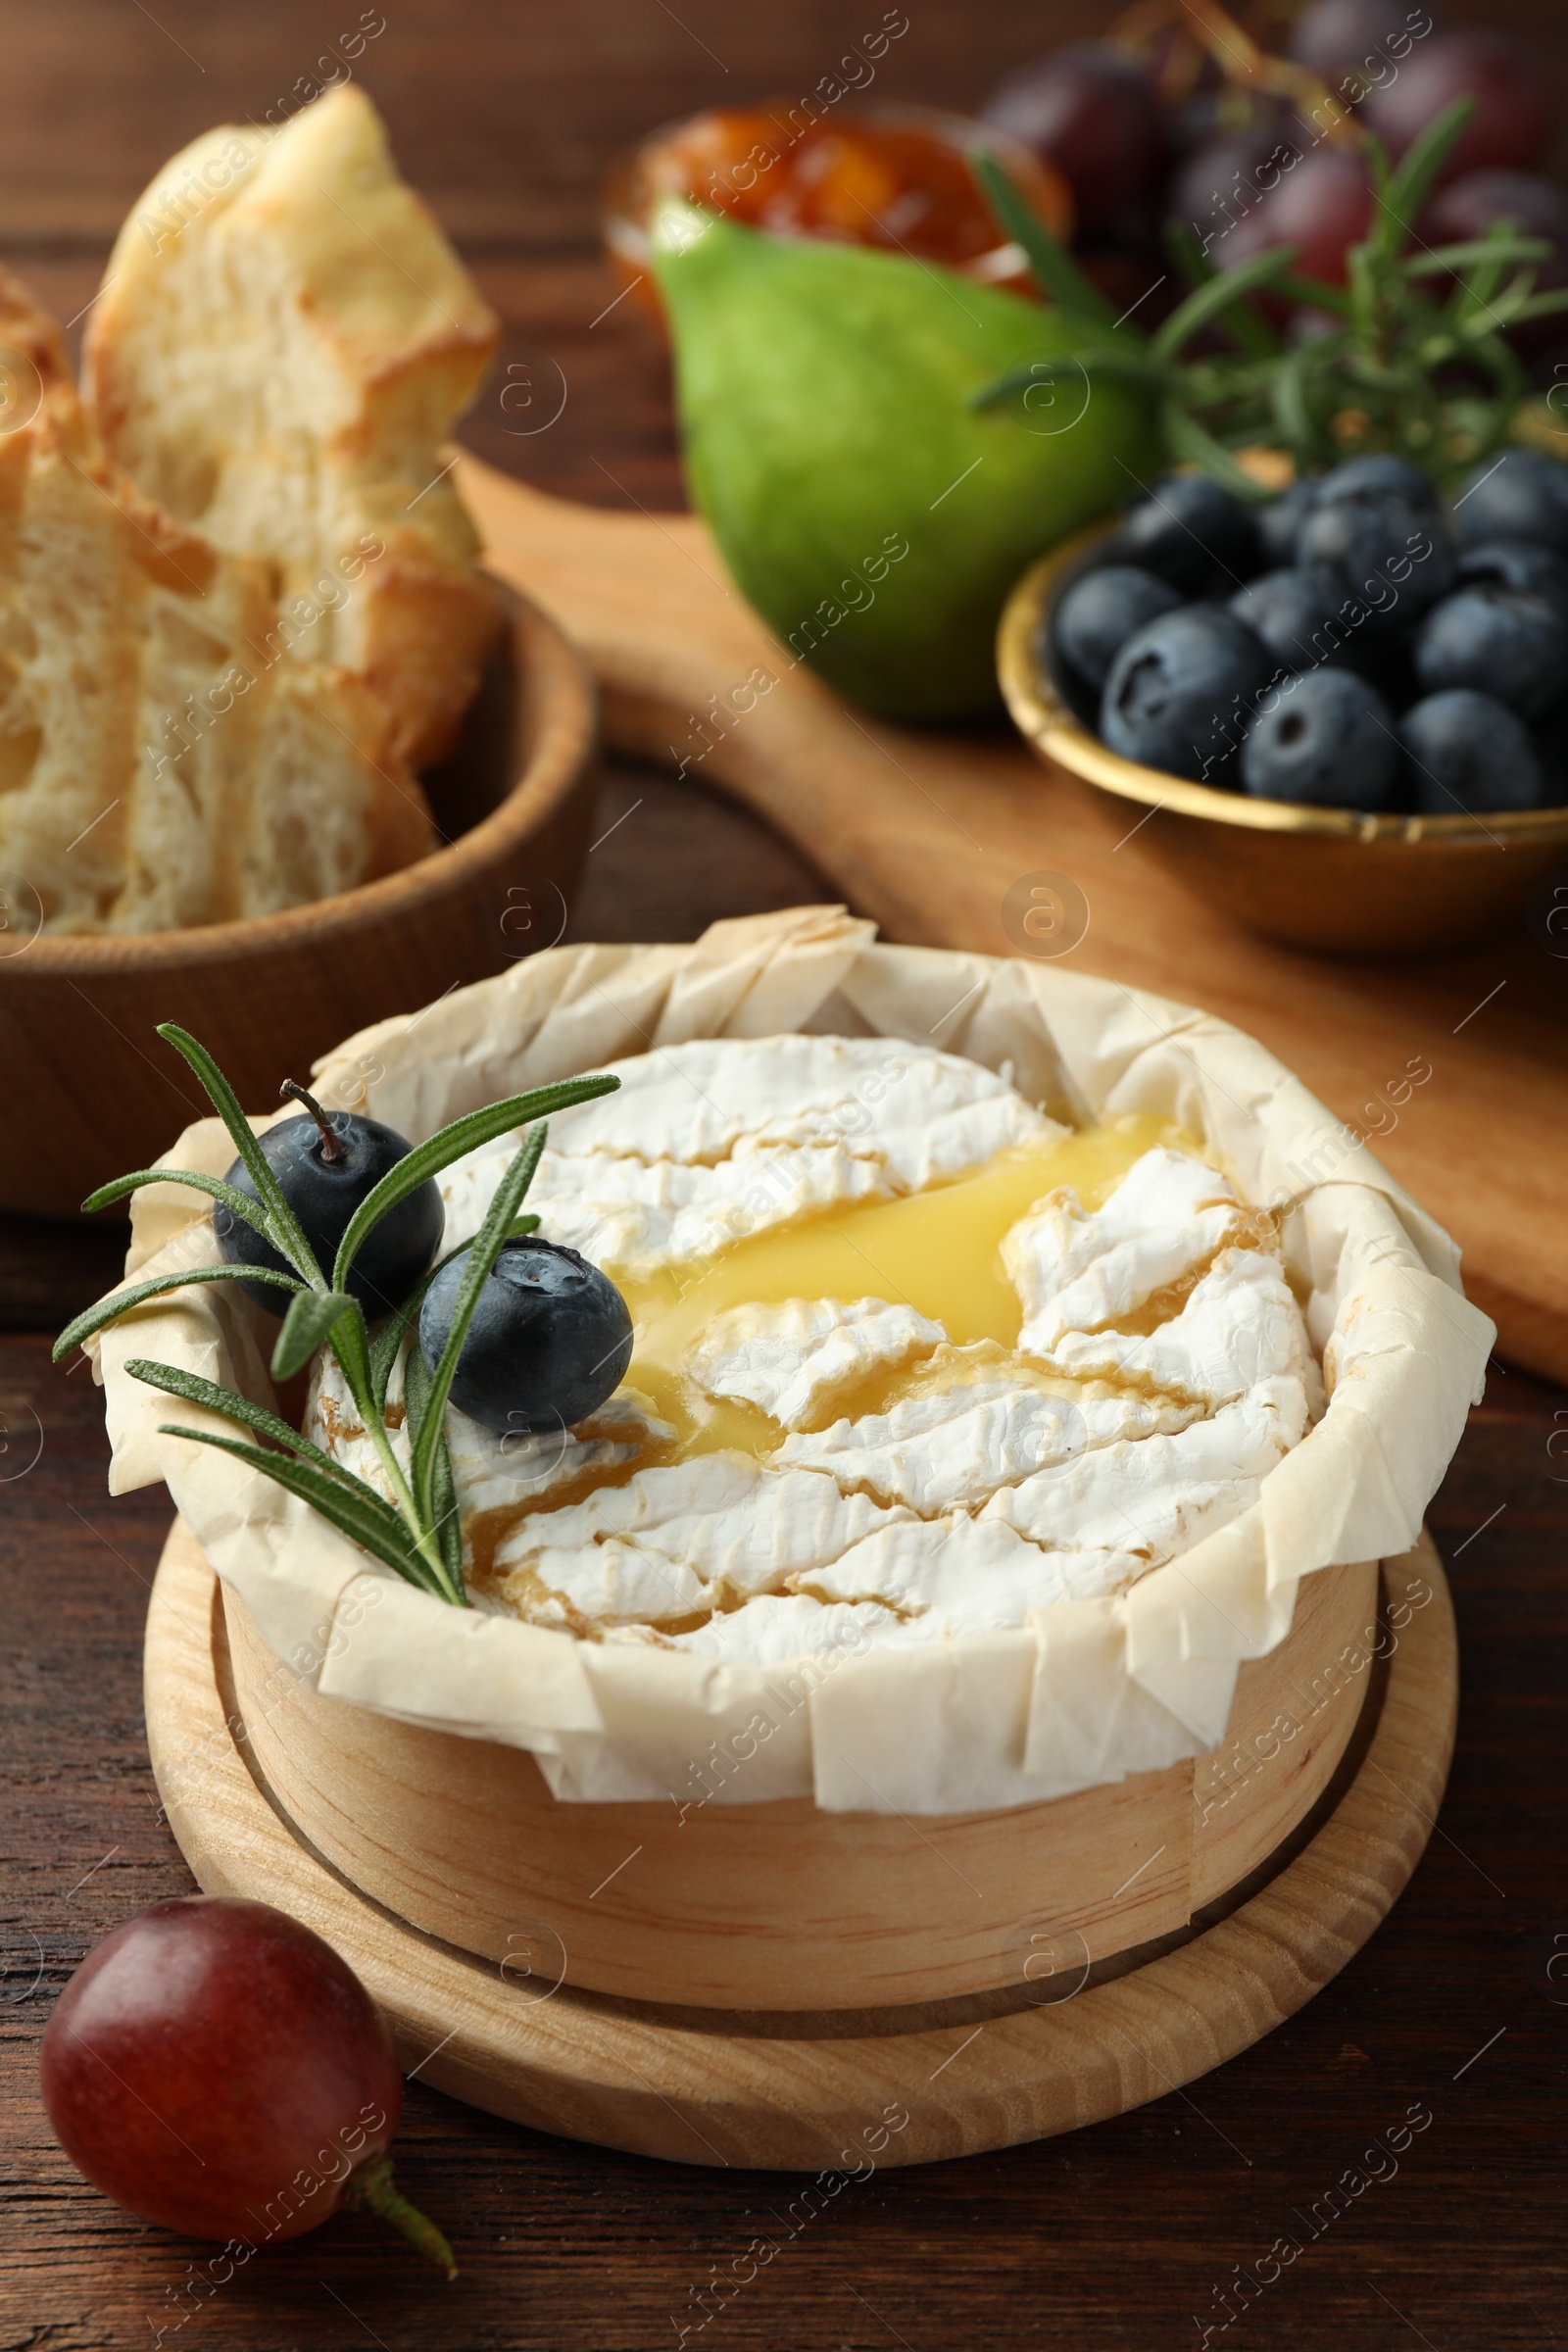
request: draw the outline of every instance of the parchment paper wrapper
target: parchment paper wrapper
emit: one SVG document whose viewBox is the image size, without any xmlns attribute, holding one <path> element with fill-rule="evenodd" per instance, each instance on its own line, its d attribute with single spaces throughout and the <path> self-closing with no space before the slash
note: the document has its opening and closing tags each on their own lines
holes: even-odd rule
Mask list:
<svg viewBox="0 0 1568 2352">
<path fill-rule="evenodd" d="M 200 1285 L 136 1310 L 98 1343 L 118 1493 L 162 1479 L 220 1576 L 241 1593 L 282 1661 L 324 1692 L 422 1725 L 530 1749 L 561 1799 L 666 1801 L 712 1753 L 748 1758 L 746 1772 L 714 1774 L 739 1802 L 811 1794 L 824 1810 L 931 1814 L 1009 1807 L 1165 1766 L 1221 1742 L 1240 1662 L 1269 1652 L 1291 1629 L 1298 1580 L 1330 1565 L 1398 1555 L 1410 1546 L 1481 1387 L 1494 1326 L 1464 1299 L 1452 1242 L 1285 1067 L 1247 1035 L 1187 1006 L 1049 964 L 875 944 L 873 927 L 829 907 L 716 923 L 695 946 L 560 947 L 350 1040 L 318 1068 L 329 1103 L 368 1111 L 414 1139 L 503 1095 L 692 1038 L 810 1031 L 937 1045 L 999 1070 L 1051 1113 L 1076 1122 L 1134 1111 L 1178 1121 L 1205 1143 L 1249 1200 L 1281 1210 L 1286 1264 L 1298 1283 L 1331 1396 L 1326 1416 L 1266 1479 L 1255 1506 L 1120 1596 L 1045 1607 L 1020 1631 L 758 1669 L 576 1639 L 497 1615 L 456 1610 L 398 1581 L 262 1475 L 157 1430 L 173 1401 L 123 1373 L 127 1356 L 161 1358 L 273 1402 L 264 1361 L 274 1327 L 237 1292 Z M 138 1196 L 127 1275 L 217 1259 L 203 1197 L 171 1185 Z M 222 1173 L 232 1150 L 217 1119 L 188 1128 L 163 1163 Z"/>
</svg>

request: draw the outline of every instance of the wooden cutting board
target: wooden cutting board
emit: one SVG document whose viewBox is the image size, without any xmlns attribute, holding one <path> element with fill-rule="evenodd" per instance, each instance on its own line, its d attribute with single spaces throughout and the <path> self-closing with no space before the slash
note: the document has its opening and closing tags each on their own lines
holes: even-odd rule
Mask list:
<svg viewBox="0 0 1568 2352">
<path fill-rule="evenodd" d="M 1070 878 L 1087 900 L 1088 930 L 1070 955 L 1074 966 L 1200 1004 L 1257 1036 L 1372 1144 L 1387 1166 L 1459 1240 L 1469 1294 L 1498 1322 L 1500 1354 L 1545 1376 L 1568 1381 L 1568 966 L 1523 933 L 1447 959 L 1375 965 L 1324 959 L 1253 937 L 1212 911 L 1143 856 L 1124 808 L 1040 761 L 1011 736 L 909 730 L 857 710 L 798 665 L 732 586 L 704 525 L 696 517 L 604 512 L 546 497 L 466 456 L 459 476 L 496 571 L 539 602 L 582 647 L 599 678 L 609 743 L 730 793 L 768 820 L 891 940 L 1001 955 L 1019 951 L 1004 926 L 1004 903 L 1015 882 L 1046 872 Z M 1404 1094 L 1404 1073 L 1426 1066 L 1431 1075 Z"/>
</svg>

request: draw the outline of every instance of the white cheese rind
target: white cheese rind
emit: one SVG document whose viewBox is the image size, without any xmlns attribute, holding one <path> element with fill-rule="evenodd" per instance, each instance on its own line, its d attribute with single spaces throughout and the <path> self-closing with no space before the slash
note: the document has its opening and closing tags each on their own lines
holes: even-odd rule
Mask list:
<svg viewBox="0 0 1568 2352">
<path fill-rule="evenodd" d="M 1043 1142 L 1065 1133 L 994 1073 L 957 1056 L 878 1040 L 785 1037 L 748 1040 L 705 1040 L 606 1065 L 622 1082 L 619 1091 L 558 1114 L 528 1199 L 550 1238 L 576 1248 L 598 1264 L 629 1271 L 707 1257 L 747 1235 L 783 1226 L 823 1207 L 906 1194 L 979 1166 L 1004 1149 Z M 472 1237 L 515 1146 L 514 1139 L 456 1162 L 439 1180 L 447 1211 L 446 1248 Z"/>
<path fill-rule="evenodd" d="M 863 1298 L 853 1301 L 793 1299 L 778 1305 L 743 1304 L 717 1315 L 689 1355 L 685 1369 L 707 1395 L 754 1403 L 787 1430 L 808 1430 L 832 1396 L 878 1370 L 891 1370 L 928 1355 L 947 1341 L 943 1327 L 907 1305 Z"/>
<path fill-rule="evenodd" d="M 1067 1332 L 1087 1332 L 1135 1311 L 1155 1294 L 1203 1266 L 1240 1232 L 1244 1211 L 1229 1182 L 1206 1165 L 1175 1152 L 1157 1149 L 1143 1155 L 1097 1213 L 1085 1212 L 1069 1191 L 1050 1197 L 1009 1231 L 1003 1244 L 1004 1262 L 1024 1308 L 1019 1348 L 1049 1355 Z"/>
<path fill-rule="evenodd" d="M 607 1475 L 637 1461 L 649 1445 L 673 1436 L 669 1425 L 659 1420 L 648 1399 L 633 1388 L 617 1390 L 583 1427 L 585 1435 L 565 1431 L 536 1435 L 493 1432 L 450 1405 L 445 1432 L 464 1527 L 477 1512 L 534 1501 L 587 1475 Z M 364 1429 L 337 1358 L 325 1349 L 317 1359 L 304 1417 L 304 1434 L 391 1502 L 393 1486 L 381 1456 Z M 411 1452 L 406 1425 L 401 1420 L 389 1432 L 392 1452 L 407 1473 Z M 402 1404 L 404 1357 L 400 1356 L 388 1386 L 388 1405 L 396 1410 Z"/>
<path fill-rule="evenodd" d="M 902 1615 L 906 1637 L 930 1639 L 1015 1628 L 1025 1622 L 1029 1610 L 1063 1601 L 1098 1597 L 1121 1589 L 1142 1574 L 1146 1562 L 1131 1553 L 1116 1550 L 1052 1551 L 1031 1543 L 1004 1521 L 956 1513 L 935 1522 L 895 1524 L 864 1539 L 838 1561 L 800 1580 L 800 1589 L 837 1601 L 879 1601 Z"/>
<path fill-rule="evenodd" d="M 902 1398 L 881 1415 L 838 1421 L 820 1433 L 789 1436 L 779 1449 L 779 1462 L 825 1470 L 839 1481 L 928 1516 L 982 1503 L 1001 1487 L 1011 1485 L 1088 1448 L 1145 1438 L 1157 1431 L 1182 1427 L 1192 1411 L 1134 1396 L 1056 1395 L 1000 1378 Z"/>
<path fill-rule="evenodd" d="M 775 1472 L 735 1451 L 714 1451 L 676 1464 L 640 1471 L 622 1486 L 598 1490 L 573 1505 L 529 1514 L 497 1546 L 494 1565 L 501 1580 L 521 1572 L 528 1588 L 542 1587 L 586 1617 L 660 1623 L 756 1593 L 783 1589 L 788 1578 L 824 1564 L 899 1514 L 862 1496 L 844 1494 L 832 1480 L 809 1470 Z"/>
<path fill-rule="evenodd" d="M 1277 1259 L 1256 1250 L 1226 1250 L 1194 1287 L 1177 1315 L 1149 1335 L 1131 1336 L 1112 1331 L 1065 1334 L 1053 1348 L 1051 1361 L 1064 1372 L 1079 1379 L 1135 1381 L 1200 1400 L 1214 1408 L 1234 1401 L 1263 1381 L 1289 1374 L 1305 1381 L 1308 1357 L 1301 1316 Z"/>
<path fill-rule="evenodd" d="M 1305 1432 L 1308 1402 L 1300 1380 L 1288 1376 L 1259 1384 L 1250 1395 L 1179 1432 L 1102 1447 L 994 1494 L 980 1516 L 1003 1521 L 1037 1544 L 1061 1550 L 1118 1549 L 1141 1559 L 1146 1567 L 1160 1565 L 1238 1515 L 1255 1500 L 1262 1481 Z"/>
<path fill-rule="evenodd" d="M 533 1434 L 496 1433 L 449 1407 L 447 1437 L 460 1508 L 466 1521 L 472 1513 L 534 1501 L 589 1474 L 604 1476 L 640 1460 L 650 1445 L 672 1437 L 671 1426 L 658 1419 L 647 1399 L 634 1391 L 622 1390 L 610 1398 L 578 1432 L 563 1431 Z"/>
<path fill-rule="evenodd" d="M 509 1562 L 510 1580 L 503 1578 L 497 1588 L 501 1597 L 533 1622 L 585 1634 L 630 1623 L 654 1627 L 703 1614 L 712 1607 L 711 1591 L 702 1578 L 681 1562 L 633 1544 L 612 1543 L 538 1547 Z"/>
<path fill-rule="evenodd" d="M 978 1164 L 1004 1147 L 1064 1132 L 1030 1105 L 1002 1077 L 960 1056 L 871 1039 L 794 1035 L 757 1040 L 699 1040 L 605 1065 L 621 1083 L 618 1093 L 576 1106 L 552 1120 L 552 1148 L 574 1156 L 600 1151 L 633 1154 L 644 1161 L 711 1162 L 779 1144 L 839 1144 L 888 1166 L 900 1191 L 918 1190 L 937 1174 Z"/>
<path fill-rule="evenodd" d="M 882 1161 L 831 1145 L 790 1146 L 730 1157 L 710 1166 L 595 1152 L 577 1158 L 547 1148 L 530 1188 L 527 1204 L 551 1239 L 577 1250 L 597 1264 L 624 1272 L 646 1272 L 659 1265 L 706 1259 L 740 1239 L 828 1208 L 891 1197 L 894 1188 Z M 450 1249 L 476 1233 L 515 1145 L 457 1162 L 441 1182 L 448 1215 L 443 1247 Z"/>
<path fill-rule="evenodd" d="M 760 1595 L 741 1610 L 717 1614 L 706 1625 L 672 1638 L 671 1646 L 703 1659 L 763 1667 L 782 1665 L 807 1657 L 861 1654 L 874 1641 L 878 1648 L 909 1639 L 912 1632 L 894 1613 L 875 1603 L 821 1603 L 807 1595 Z"/>
</svg>

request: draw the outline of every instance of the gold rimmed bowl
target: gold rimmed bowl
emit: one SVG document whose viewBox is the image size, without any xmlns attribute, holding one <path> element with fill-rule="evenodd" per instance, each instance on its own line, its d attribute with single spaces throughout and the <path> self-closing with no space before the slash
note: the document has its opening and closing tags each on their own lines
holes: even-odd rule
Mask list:
<svg viewBox="0 0 1568 2352">
<path fill-rule="evenodd" d="M 1251 929 L 1294 944 L 1336 955 L 1390 957 L 1455 951 L 1495 935 L 1520 917 L 1534 883 L 1568 862 L 1568 807 L 1486 816 L 1373 814 L 1266 800 L 1191 781 L 1118 756 L 1100 740 L 1049 646 L 1049 618 L 1057 595 L 1089 566 L 1115 523 L 1109 519 L 1061 544 L 1024 573 L 1005 606 L 997 640 L 1000 682 L 1013 720 L 1042 760 L 1149 812 L 1137 827 L 1137 841 L 1192 890 Z"/>
</svg>

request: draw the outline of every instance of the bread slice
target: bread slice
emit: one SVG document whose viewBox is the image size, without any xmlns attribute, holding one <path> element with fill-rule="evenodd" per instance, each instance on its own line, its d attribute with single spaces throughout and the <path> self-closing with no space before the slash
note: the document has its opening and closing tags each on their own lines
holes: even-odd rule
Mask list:
<svg viewBox="0 0 1568 2352">
<path fill-rule="evenodd" d="M 254 559 L 220 556 L 207 543 L 122 490 L 122 512 L 140 533 L 142 685 L 124 884 L 110 918 L 113 929 L 160 929 L 258 915 L 327 897 L 411 862 L 438 845 L 419 785 L 390 746 L 387 710 L 355 677 L 334 668 L 282 657 L 267 568 Z M 206 572 L 199 604 L 189 589 Z"/>
<path fill-rule="evenodd" d="M 358 86 L 344 85 L 300 111 L 277 132 L 224 125 L 174 156 L 124 222 L 89 323 L 83 392 L 111 459 L 158 507 L 226 550 L 273 564 L 280 599 L 312 608 L 310 659 L 352 671 L 391 711 L 393 748 L 417 766 L 447 756 L 502 621 L 498 594 L 475 566 L 476 537 L 445 468 L 444 437 L 479 385 L 495 347 L 498 324 L 430 213 L 397 174 L 379 117 Z"/>
<path fill-rule="evenodd" d="M 97 927 L 121 883 L 127 808 L 126 754 L 136 726 L 139 664 L 121 615 L 136 595 L 124 533 L 92 477 L 89 441 L 56 329 L 11 277 L 0 275 L 0 323 L 18 424 L 0 439 L 0 872 L 31 920 L 33 893 L 47 920 L 61 928 Z"/>
<path fill-rule="evenodd" d="M 0 871 L 50 932 L 155 931 L 259 914 L 345 889 L 435 847 L 435 834 L 416 783 L 390 747 L 387 711 L 361 684 L 327 667 L 279 658 L 278 617 L 269 568 L 256 559 L 227 556 L 153 508 L 108 470 L 71 380 L 57 330 L 15 280 L 0 272 L 0 337 L 22 423 L 0 437 Z"/>
</svg>

